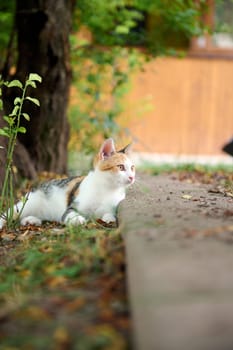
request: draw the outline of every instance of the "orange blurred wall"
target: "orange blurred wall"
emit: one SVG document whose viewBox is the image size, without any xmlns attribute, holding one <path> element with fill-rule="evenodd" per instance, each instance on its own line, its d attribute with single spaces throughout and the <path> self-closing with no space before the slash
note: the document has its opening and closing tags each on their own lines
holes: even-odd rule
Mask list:
<svg viewBox="0 0 233 350">
<path fill-rule="evenodd" d="M 124 105 L 125 111 L 120 123 L 129 129 L 131 135 L 135 142 L 135 151 L 156 153 L 198 155 L 216 155 L 221 154 L 221 148 L 224 143 L 233 136 L 233 60 L 198 58 L 165 58 L 154 60 L 146 64 L 145 71 L 135 74 L 132 78 L 132 86 Z"/>
</svg>

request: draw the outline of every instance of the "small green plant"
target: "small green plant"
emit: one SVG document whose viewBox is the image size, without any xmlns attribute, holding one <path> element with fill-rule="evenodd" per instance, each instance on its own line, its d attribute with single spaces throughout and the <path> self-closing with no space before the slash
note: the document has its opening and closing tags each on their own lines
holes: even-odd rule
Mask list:
<svg viewBox="0 0 233 350">
<path fill-rule="evenodd" d="M 21 117 L 30 122 L 30 116 L 26 113 L 22 111 L 23 105 L 26 100 L 28 100 L 35 104 L 35 105 L 40 106 L 39 100 L 25 95 L 28 87 L 36 88 L 37 87 L 36 83 L 42 81 L 42 79 L 39 75 L 35 73 L 31 73 L 26 81 L 24 85 L 18 80 L 13 80 L 9 82 L 5 82 L 2 80 L 0 80 L 0 109 L 4 108 L 3 107 L 1 96 L 2 96 L 2 86 L 4 85 L 8 88 L 19 88 L 21 91 L 21 97 L 17 96 L 14 100 L 14 104 L 11 114 L 3 116 L 6 124 L 4 127 L 0 128 L 0 135 L 8 138 L 8 141 L 6 157 L 5 174 L 1 193 L 0 206 L 0 214 L 6 221 L 7 228 L 13 227 L 17 221 L 17 218 L 14 217 L 14 201 L 13 178 L 13 155 L 18 133 L 26 133 L 26 128 L 20 125 L 21 123 Z M 18 216 L 22 213 L 20 212 Z M 26 203 L 26 197 L 25 200 Z"/>
</svg>

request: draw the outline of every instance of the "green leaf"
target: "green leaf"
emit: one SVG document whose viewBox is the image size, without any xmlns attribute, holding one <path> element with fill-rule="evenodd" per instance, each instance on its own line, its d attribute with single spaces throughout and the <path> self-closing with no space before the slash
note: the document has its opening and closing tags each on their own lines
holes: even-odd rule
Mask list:
<svg viewBox="0 0 233 350">
<path fill-rule="evenodd" d="M 0 110 L 4 109 L 3 108 L 3 103 L 1 99 L 0 100 Z"/>
<path fill-rule="evenodd" d="M 25 98 L 38 106 L 40 106 L 40 103 L 38 99 L 34 98 L 32 98 L 28 96 L 28 97 Z"/>
<path fill-rule="evenodd" d="M 17 116 L 17 113 L 20 107 L 19 105 L 16 105 L 13 110 L 10 114 L 9 116 Z"/>
<path fill-rule="evenodd" d="M 0 135 L 3 136 L 9 137 L 9 129 L 5 127 L 6 128 L 1 128 L 0 131 Z"/>
<path fill-rule="evenodd" d="M 14 99 L 14 105 L 20 104 L 21 102 L 21 98 L 17 97 Z"/>
<path fill-rule="evenodd" d="M 34 88 L 36 88 L 36 83 L 33 81 L 28 80 L 26 83 L 26 86 L 30 86 Z"/>
<path fill-rule="evenodd" d="M 17 130 L 17 132 L 22 133 L 26 133 L 26 128 L 21 126 L 21 128 L 20 126 Z"/>
<path fill-rule="evenodd" d="M 11 82 L 7 83 L 7 86 L 10 87 L 18 87 L 22 89 L 23 89 L 23 87 L 22 83 L 18 80 L 12 80 Z"/>
<path fill-rule="evenodd" d="M 29 80 L 28 78 L 27 82 L 30 81 L 37 81 L 41 83 L 42 81 L 42 77 L 36 73 L 31 73 L 29 76 Z"/>
<path fill-rule="evenodd" d="M 4 116 L 3 119 L 11 126 L 13 126 L 15 118 L 10 117 L 8 116 Z"/>
<path fill-rule="evenodd" d="M 23 117 L 28 121 L 30 121 L 30 116 L 26 113 L 22 113 Z"/>
<path fill-rule="evenodd" d="M 129 34 L 129 28 L 126 26 L 122 25 L 118 25 L 115 30 L 116 33 L 119 34 Z"/>
<path fill-rule="evenodd" d="M 83 268 L 83 264 L 81 263 L 79 263 L 79 264 L 67 267 L 65 267 L 59 270 L 56 270 L 53 274 L 53 275 L 58 276 L 64 276 L 70 278 L 76 277 L 77 276 L 82 272 Z"/>
</svg>

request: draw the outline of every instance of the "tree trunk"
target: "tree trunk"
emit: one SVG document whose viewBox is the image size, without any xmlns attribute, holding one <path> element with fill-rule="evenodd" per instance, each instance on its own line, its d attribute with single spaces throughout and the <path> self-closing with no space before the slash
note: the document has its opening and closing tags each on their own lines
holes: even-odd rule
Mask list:
<svg viewBox="0 0 233 350">
<path fill-rule="evenodd" d="M 66 114 L 68 102 L 69 90 L 71 79 L 71 72 L 69 56 L 69 35 L 71 27 L 71 20 L 74 0 L 23 0 L 25 1 L 17 0 L 16 13 L 16 29 L 18 37 L 18 59 L 15 77 L 24 82 L 29 73 L 38 73 L 43 79 L 36 90 L 30 89 L 29 96 L 38 98 L 40 102 L 40 108 L 29 102 L 25 102 L 25 111 L 29 114 L 31 118 L 30 122 L 25 121 L 24 124 L 27 130 L 26 134 L 20 134 L 19 140 L 26 149 L 29 154 L 32 164 L 37 172 L 45 170 L 60 173 L 65 173 L 67 169 L 67 146 L 69 134 L 69 128 Z"/>
</svg>

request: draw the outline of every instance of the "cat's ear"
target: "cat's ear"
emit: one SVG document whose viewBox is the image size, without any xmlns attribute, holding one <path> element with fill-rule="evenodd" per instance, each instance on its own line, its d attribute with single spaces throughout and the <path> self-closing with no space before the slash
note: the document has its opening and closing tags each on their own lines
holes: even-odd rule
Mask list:
<svg viewBox="0 0 233 350">
<path fill-rule="evenodd" d="M 118 151 L 118 153 L 122 153 L 126 154 L 130 153 L 132 147 L 132 143 L 129 144 L 122 149 Z"/>
<path fill-rule="evenodd" d="M 99 156 L 99 158 L 103 160 L 108 158 L 114 154 L 116 152 L 114 142 L 112 138 L 108 138 L 110 139 L 105 140 L 100 149 Z"/>
</svg>

